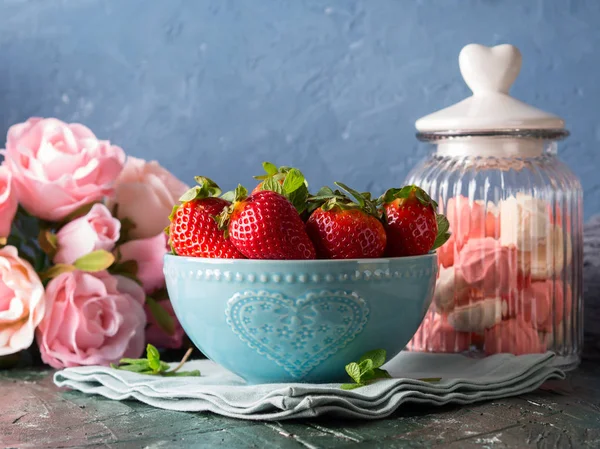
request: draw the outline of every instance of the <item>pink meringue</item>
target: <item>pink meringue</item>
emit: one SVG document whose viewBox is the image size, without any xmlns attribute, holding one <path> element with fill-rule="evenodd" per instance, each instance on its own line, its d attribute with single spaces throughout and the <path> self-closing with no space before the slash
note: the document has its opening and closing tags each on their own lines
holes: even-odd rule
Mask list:
<svg viewBox="0 0 600 449">
<path fill-rule="evenodd" d="M 485 236 L 485 208 L 478 202 L 471 202 L 466 196 L 457 196 L 448 200 L 444 209 L 450 225 L 451 238 L 438 250 L 438 258 L 443 267 L 451 267 L 454 263 L 455 257 L 455 253 L 460 250 L 470 238 L 477 238 Z"/>
<path fill-rule="evenodd" d="M 572 301 L 572 291 L 570 285 L 559 281 L 546 280 L 542 282 L 533 282 L 530 289 L 528 290 L 529 294 L 525 299 L 523 307 L 523 316 L 526 322 L 530 322 L 533 327 L 542 332 L 553 332 L 553 325 L 557 326 L 561 323 L 566 311 L 566 318 L 569 319 L 571 315 Z"/>
<path fill-rule="evenodd" d="M 537 331 L 530 326 L 522 317 L 517 317 L 512 319 L 503 321 L 489 329 L 485 330 L 485 353 L 488 355 L 499 353 L 511 353 L 517 355 L 532 353 L 545 352 L 545 344 L 540 339 Z"/>
<path fill-rule="evenodd" d="M 468 351 L 471 345 L 471 334 L 464 332 L 458 332 L 449 325 L 445 316 L 435 313 L 428 312 L 420 327 L 414 335 L 412 340 L 408 343 L 407 348 L 412 351 L 444 353 L 454 353 Z"/>
<path fill-rule="evenodd" d="M 483 297 L 497 297 L 506 295 L 528 284 L 528 278 L 519 270 L 516 248 L 501 245 L 499 241 L 489 238 L 470 239 L 460 252 L 455 268 L 461 272 L 466 282 L 473 288 L 480 290 Z"/>
</svg>

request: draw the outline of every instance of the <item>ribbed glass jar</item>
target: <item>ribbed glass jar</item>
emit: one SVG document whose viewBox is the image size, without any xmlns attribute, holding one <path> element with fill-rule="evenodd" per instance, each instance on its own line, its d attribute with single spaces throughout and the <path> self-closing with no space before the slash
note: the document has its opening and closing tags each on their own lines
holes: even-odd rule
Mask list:
<svg viewBox="0 0 600 449">
<path fill-rule="evenodd" d="M 582 189 L 579 180 L 558 158 L 556 141 L 535 138 L 498 135 L 447 138 L 437 141 L 432 155 L 408 175 L 406 182 L 420 186 L 439 203 L 439 211 L 449 217 L 451 238 L 438 252 L 440 268 L 433 303 L 423 323 L 408 346 L 408 350 L 434 352 L 465 352 L 477 355 L 504 353 L 520 354 L 553 351 L 557 354 L 555 364 L 570 370 L 579 364 L 583 335 L 582 272 L 583 256 L 583 212 Z"/>
</svg>

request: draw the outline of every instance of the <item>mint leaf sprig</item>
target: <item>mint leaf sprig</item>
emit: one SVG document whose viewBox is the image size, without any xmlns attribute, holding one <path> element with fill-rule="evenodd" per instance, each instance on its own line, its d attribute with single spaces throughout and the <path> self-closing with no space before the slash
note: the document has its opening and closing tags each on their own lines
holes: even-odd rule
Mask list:
<svg viewBox="0 0 600 449">
<path fill-rule="evenodd" d="M 379 379 L 387 378 L 391 378 L 391 376 L 387 371 L 380 368 L 385 362 L 386 358 L 386 351 L 383 349 L 376 349 L 368 352 L 361 357 L 358 362 L 353 362 L 345 366 L 345 369 L 348 374 L 355 383 L 342 384 L 341 389 L 346 390 L 350 390 L 367 385 Z"/>
<path fill-rule="evenodd" d="M 142 374 L 168 376 L 201 376 L 200 370 L 186 371 L 179 372 L 193 351 L 193 348 L 189 348 L 179 364 L 173 369 L 169 371 L 170 365 L 160 360 L 160 355 L 156 347 L 148 343 L 147 350 L 147 358 L 138 359 L 122 358 L 118 364 L 111 363 L 111 368 L 123 370 Z"/>
<path fill-rule="evenodd" d="M 387 354 L 384 349 L 377 349 L 368 352 L 361 357 L 358 362 L 353 362 L 345 366 L 345 370 L 355 383 L 342 384 L 341 389 L 346 390 L 350 390 L 368 385 L 379 379 L 393 378 L 387 371 L 379 368 L 385 363 Z M 431 383 L 438 383 L 442 378 L 420 378 L 419 381 Z"/>
</svg>

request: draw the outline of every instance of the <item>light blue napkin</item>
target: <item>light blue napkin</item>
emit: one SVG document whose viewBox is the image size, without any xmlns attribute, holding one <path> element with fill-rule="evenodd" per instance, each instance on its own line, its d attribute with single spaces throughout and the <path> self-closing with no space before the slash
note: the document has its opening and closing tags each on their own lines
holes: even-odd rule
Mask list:
<svg viewBox="0 0 600 449">
<path fill-rule="evenodd" d="M 69 368 L 55 373 L 54 382 L 60 387 L 66 387 L 90 394 L 98 394 L 114 400 L 135 399 L 155 407 L 171 410 L 194 412 L 208 411 L 229 417 L 252 420 L 277 420 L 312 417 L 322 415 L 370 419 L 384 418 L 406 403 L 441 405 L 451 403 L 466 404 L 522 394 L 535 390 L 547 380 L 564 378 L 564 372 L 552 366 L 553 353 L 514 356 L 506 353 L 480 359 L 469 358 L 462 355 L 403 352 L 384 366 L 394 378 L 381 380 L 367 386 L 348 391 L 340 389 L 340 384 L 277 384 L 247 385 L 242 379 L 209 360 L 199 360 L 186 363 L 183 370 L 201 370 L 202 377 L 164 377 L 144 375 L 98 366 Z M 442 378 L 438 383 L 422 382 L 418 378 Z"/>
</svg>

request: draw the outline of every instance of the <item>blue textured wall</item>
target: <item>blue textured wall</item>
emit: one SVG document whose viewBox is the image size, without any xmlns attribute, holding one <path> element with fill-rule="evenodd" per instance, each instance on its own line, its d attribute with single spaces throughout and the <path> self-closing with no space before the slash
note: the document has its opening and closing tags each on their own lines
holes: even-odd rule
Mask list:
<svg viewBox="0 0 600 449">
<path fill-rule="evenodd" d="M 380 190 L 398 183 L 425 152 L 414 140 L 414 119 L 464 98 L 468 93 L 458 72 L 457 55 L 463 45 L 474 42 L 490 45 L 509 42 L 520 47 L 525 63 L 512 93 L 527 102 L 564 116 L 573 135 L 561 147 L 561 156 L 582 179 L 586 193 L 586 215 L 600 211 L 600 117 L 598 104 L 600 99 L 600 1 L 594 0 L 328 0 L 0 0 L 0 134 L 4 134 L 9 125 L 36 114 L 86 123 L 102 138 L 109 138 L 135 156 L 156 159 L 189 183 L 196 173 L 212 177 L 228 188 L 240 181 L 248 184 L 263 160 L 299 166 L 317 185 L 341 180 L 362 189 Z"/>
</svg>

